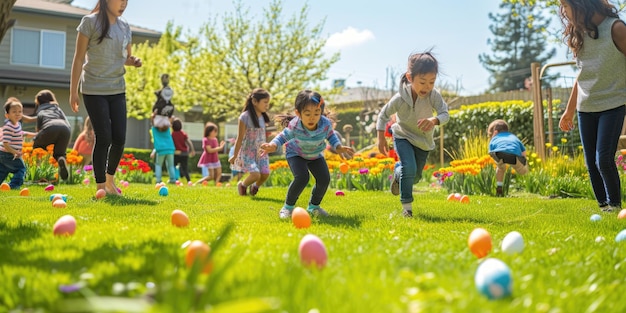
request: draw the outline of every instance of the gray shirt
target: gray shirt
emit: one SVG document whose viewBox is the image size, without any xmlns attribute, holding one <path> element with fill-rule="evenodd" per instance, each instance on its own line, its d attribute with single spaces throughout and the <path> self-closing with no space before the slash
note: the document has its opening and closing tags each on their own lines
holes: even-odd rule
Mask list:
<svg viewBox="0 0 626 313">
<path fill-rule="evenodd" d="M 585 37 L 583 46 L 577 56 L 577 64 L 580 69 L 578 80 L 578 87 L 577 110 L 581 112 L 600 112 L 616 108 L 626 103 L 626 58 L 623 53 L 618 50 L 613 41 L 611 30 L 614 23 L 621 22 L 619 19 L 606 17 L 598 27 L 598 38 L 594 39 L 588 36 Z"/>
<path fill-rule="evenodd" d="M 115 23 L 110 25 L 109 33 L 100 44 L 98 41 L 101 31 L 96 22 L 99 13 L 93 13 L 83 17 L 77 29 L 77 31 L 89 38 L 85 62 L 80 80 L 80 88 L 81 93 L 91 95 L 109 95 L 125 93 L 125 82 L 124 78 L 125 70 L 124 65 L 127 59 L 127 47 L 131 42 L 131 32 L 129 24 L 119 16 Z"/>
<path fill-rule="evenodd" d="M 425 151 L 431 151 L 436 147 L 433 138 L 434 127 L 432 130 L 425 132 L 418 128 L 417 124 L 418 120 L 433 117 L 435 112 L 440 125 L 446 124 L 449 120 L 448 106 L 447 105 L 438 91 L 434 89 L 425 97 L 418 97 L 414 102 L 412 98 L 411 88 L 411 84 L 401 84 L 399 92 L 391 98 L 389 102 L 384 106 L 379 114 L 376 127 L 377 131 L 384 131 L 386 123 L 390 120 L 391 116 L 396 112 L 396 123 L 391 127 L 394 138 L 406 139 L 413 145 Z"/>
</svg>

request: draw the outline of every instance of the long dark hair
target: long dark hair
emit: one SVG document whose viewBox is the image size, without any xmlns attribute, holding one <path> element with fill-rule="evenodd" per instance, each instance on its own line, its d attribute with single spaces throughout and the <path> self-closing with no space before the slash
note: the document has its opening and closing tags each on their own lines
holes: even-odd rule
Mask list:
<svg viewBox="0 0 626 313">
<path fill-rule="evenodd" d="M 97 40 L 97 43 L 100 44 L 108 35 L 110 28 L 110 23 L 108 17 L 107 0 L 98 0 L 98 2 L 94 8 L 90 13 L 94 13 L 98 12 L 97 16 L 96 29 L 100 29 L 101 33 Z"/>
<path fill-rule="evenodd" d="M 58 103 L 54 94 L 52 91 L 45 89 L 38 92 L 35 98 L 35 102 L 37 106 L 42 105 L 40 104 L 50 103 L 58 105 Z"/>
<path fill-rule="evenodd" d="M 619 18 L 618 11 L 616 7 L 611 4 L 606 0 L 565 0 L 570 5 L 573 20 L 569 20 L 562 4 L 559 9 L 561 21 L 563 25 L 563 41 L 570 47 L 575 57 L 583 46 L 585 35 L 589 35 L 592 39 L 598 39 L 598 27 L 592 21 L 593 16 L 597 13 L 608 17 Z"/>
<path fill-rule="evenodd" d="M 304 110 L 306 106 L 311 105 L 315 105 L 321 108 L 322 115 L 326 116 L 328 114 L 325 110 L 325 102 L 320 93 L 310 90 L 301 90 L 296 97 L 294 106 L 296 111 L 301 114 Z M 284 128 L 285 128 L 294 117 L 296 116 L 292 114 L 282 114 L 275 117 L 275 121 Z"/>
<path fill-rule="evenodd" d="M 401 75 L 401 86 L 406 83 L 410 83 L 405 73 L 410 73 L 412 78 L 416 76 L 430 73 L 439 74 L 439 67 L 438 62 L 431 52 L 431 50 L 429 50 L 421 53 L 414 53 L 409 56 L 408 61 L 407 71 Z"/>
<path fill-rule="evenodd" d="M 256 112 L 254 108 L 253 99 L 257 101 L 261 101 L 263 99 L 268 99 L 272 97 L 269 92 L 262 88 L 256 88 L 250 92 L 251 93 L 247 96 L 242 113 L 247 111 L 250 116 L 255 128 L 260 128 L 259 122 L 257 117 L 256 119 Z M 266 112 L 263 112 L 262 115 L 266 124 L 270 122 L 270 118 Z"/>
</svg>

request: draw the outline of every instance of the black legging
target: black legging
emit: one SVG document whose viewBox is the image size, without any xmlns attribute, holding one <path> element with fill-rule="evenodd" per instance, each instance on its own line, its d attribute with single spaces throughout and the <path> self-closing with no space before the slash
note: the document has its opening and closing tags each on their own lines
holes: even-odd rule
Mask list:
<svg viewBox="0 0 626 313">
<path fill-rule="evenodd" d="M 189 156 L 187 155 L 175 155 L 174 158 L 174 166 L 179 165 L 179 169 L 180 177 L 185 177 L 188 182 L 190 181 L 190 177 L 188 169 L 188 162 Z"/>
<path fill-rule="evenodd" d="M 41 148 L 45 150 L 48 145 L 54 144 L 54 148 L 53 155 L 54 159 L 58 161 L 59 157 L 65 157 L 67 148 L 69 144 L 71 132 L 70 128 L 64 125 L 51 125 L 53 126 L 46 127 L 38 131 L 33 143 L 33 148 Z"/>
<path fill-rule="evenodd" d="M 103 183 L 107 180 L 105 174 L 114 175 L 123 153 L 125 143 L 127 123 L 127 119 L 126 100 L 125 93 L 113 95 L 83 95 L 83 100 L 94 130 L 95 140 L 92 158 L 93 168 L 96 183 Z"/>
<path fill-rule="evenodd" d="M 323 157 L 313 160 L 308 160 L 298 156 L 286 158 L 295 179 L 290 183 L 287 194 L 285 203 L 288 205 L 295 205 L 300 195 L 307 185 L 308 185 L 310 177 L 309 170 L 315 178 L 315 182 L 309 204 L 320 205 L 321 202 L 328 188 L 330 181 L 330 173 L 326 161 Z"/>
</svg>

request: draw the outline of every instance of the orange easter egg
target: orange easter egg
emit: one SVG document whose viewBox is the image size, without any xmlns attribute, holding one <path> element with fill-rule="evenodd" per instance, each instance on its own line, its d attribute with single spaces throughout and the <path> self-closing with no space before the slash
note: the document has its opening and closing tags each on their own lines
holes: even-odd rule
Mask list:
<svg viewBox="0 0 626 313">
<path fill-rule="evenodd" d="M 11 189 L 9 184 L 5 183 L 2 183 L 0 186 L 0 190 L 3 191 L 9 191 Z"/>
<path fill-rule="evenodd" d="M 184 227 L 188 226 L 189 222 L 189 219 L 187 215 L 183 211 L 176 209 L 171 214 L 171 223 L 175 226 L 180 227 Z"/>
<path fill-rule="evenodd" d="M 475 228 L 470 234 L 468 241 L 468 245 L 470 250 L 476 257 L 481 258 L 485 257 L 489 253 L 492 248 L 492 240 L 490 235 L 488 231 L 482 228 Z"/>
<path fill-rule="evenodd" d="M 104 198 L 106 195 L 106 191 L 103 189 L 98 189 L 96 193 L 95 194 L 95 198 L 98 199 Z"/>
<path fill-rule="evenodd" d="M 618 214 L 617 218 L 619 219 L 623 219 L 626 218 L 626 209 L 622 209 Z"/>
<path fill-rule="evenodd" d="M 292 212 L 291 218 L 293 223 L 296 228 L 308 228 L 311 224 L 311 218 L 309 214 L 305 209 L 300 207 L 296 207 Z"/>
<path fill-rule="evenodd" d="M 466 204 L 470 203 L 470 199 L 468 195 L 463 195 L 460 200 L 460 202 Z"/>
<path fill-rule="evenodd" d="M 28 188 L 24 188 L 20 191 L 19 195 L 20 193 L 20 196 L 29 196 L 30 194 L 30 192 Z"/>
<path fill-rule="evenodd" d="M 323 268 L 326 265 L 328 256 L 326 248 L 324 244 L 320 238 L 312 234 L 306 234 L 300 242 L 298 251 L 302 263 L 306 266 L 311 266 L 315 265 L 319 268 Z"/>
<path fill-rule="evenodd" d="M 52 206 L 56 208 L 66 208 L 67 204 L 66 203 L 63 199 L 57 199 L 52 202 Z"/>
<path fill-rule="evenodd" d="M 59 235 L 70 236 L 74 234 L 76 229 L 76 221 L 74 217 L 70 215 L 65 215 L 63 216 L 57 220 L 53 227 L 53 234 L 58 236 Z"/>
<path fill-rule="evenodd" d="M 194 264 L 194 262 L 198 262 L 201 264 L 203 273 L 207 274 L 211 272 L 213 267 L 213 263 L 209 256 L 210 252 L 210 247 L 205 243 L 199 240 L 193 240 L 187 248 L 185 259 L 186 264 L 190 269 Z"/>
<path fill-rule="evenodd" d="M 452 202 L 456 201 L 455 195 L 456 194 L 452 193 L 448 195 L 447 200 L 448 201 Z"/>
</svg>

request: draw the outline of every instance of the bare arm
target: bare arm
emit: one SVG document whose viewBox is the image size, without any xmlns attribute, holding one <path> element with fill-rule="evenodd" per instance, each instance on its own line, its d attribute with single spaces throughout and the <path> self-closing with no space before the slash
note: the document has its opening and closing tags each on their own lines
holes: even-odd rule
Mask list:
<svg viewBox="0 0 626 313">
<path fill-rule="evenodd" d="M 239 125 L 238 130 L 238 135 L 236 140 L 234 152 L 233 156 L 229 158 L 229 163 L 234 164 L 234 163 L 238 156 L 243 138 L 245 136 L 246 126 L 243 122 L 243 121 L 239 120 L 238 125 Z"/>
<path fill-rule="evenodd" d="M 559 121 L 559 128 L 563 131 L 567 132 L 573 130 L 574 126 L 573 121 L 574 116 L 576 112 L 577 92 L 577 80 L 573 83 L 573 87 L 565 110 Z"/>
<path fill-rule="evenodd" d="M 75 53 L 73 58 L 71 70 L 70 89 L 70 97 L 69 102 L 71 108 L 73 112 L 78 112 L 79 102 L 78 86 L 80 77 L 81 75 L 86 53 L 89 40 L 88 37 L 79 32 L 76 40 L 76 44 Z"/>
<path fill-rule="evenodd" d="M 612 29 L 612 35 L 613 41 L 618 49 L 626 56 L 626 24 L 622 22 L 617 22 L 613 24 Z"/>
<path fill-rule="evenodd" d="M 127 54 L 128 56 L 125 62 L 125 65 L 128 66 L 140 67 L 142 66 L 142 62 L 141 59 L 136 57 L 132 55 L 132 51 L 131 44 L 128 44 L 126 50 L 127 48 Z"/>
</svg>

